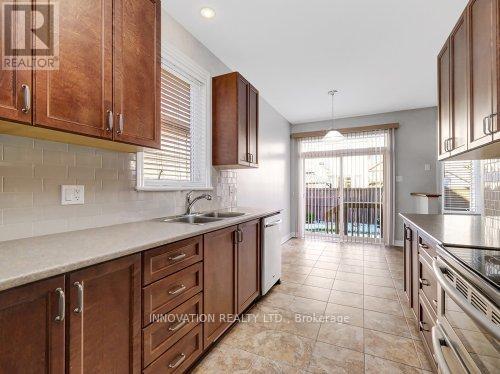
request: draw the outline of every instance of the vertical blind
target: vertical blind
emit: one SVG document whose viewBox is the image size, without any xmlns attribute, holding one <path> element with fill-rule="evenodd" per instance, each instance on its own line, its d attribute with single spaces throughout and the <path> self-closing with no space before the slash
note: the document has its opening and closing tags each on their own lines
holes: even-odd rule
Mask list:
<svg viewBox="0 0 500 374">
<path fill-rule="evenodd" d="M 303 231 L 306 238 L 321 239 L 339 239 L 343 241 L 382 242 L 383 230 L 385 179 L 385 164 L 389 138 L 389 131 L 379 130 L 368 132 L 347 134 L 342 140 L 330 140 L 326 138 L 307 138 L 299 140 L 299 154 L 302 164 L 300 168 L 303 180 L 302 209 L 305 221 Z"/>
<path fill-rule="evenodd" d="M 474 213 L 477 207 L 476 190 L 476 182 L 479 177 L 479 171 L 474 161 L 447 161 L 443 163 L 443 210 L 449 212 L 469 212 Z"/>
</svg>

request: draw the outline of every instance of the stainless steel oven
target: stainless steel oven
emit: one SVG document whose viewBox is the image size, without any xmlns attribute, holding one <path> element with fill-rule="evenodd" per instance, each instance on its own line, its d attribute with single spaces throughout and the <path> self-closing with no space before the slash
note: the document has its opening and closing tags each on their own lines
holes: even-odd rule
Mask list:
<svg viewBox="0 0 500 374">
<path fill-rule="evenodd" d="M 500 373 L 500 327 L 499 292 L 478 275 L 463 266 L 442 248 L 438 248 L 438 256 L 433 263 L 433 268 L 438 284 L 438 315 L 436 324 L 432 330 L 432 340 L 435 358 L 441 373 Z"/>
</svg>

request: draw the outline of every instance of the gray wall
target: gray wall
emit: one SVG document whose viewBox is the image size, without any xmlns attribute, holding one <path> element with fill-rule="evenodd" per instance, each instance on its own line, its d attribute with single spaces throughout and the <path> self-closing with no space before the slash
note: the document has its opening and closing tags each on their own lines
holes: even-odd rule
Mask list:
<svg viewBox="0 0 500 374">
<path fill-rule="evenodd" d="M 403 225 L 401 220 L 398 216 L 398 212 L 412 212 L 414 208 L 413 201 L 410 195 L 411 192 L 436 192 L 437 186 L 438 163 L 437 158 L 437 133 L 436 129 L 437 113 L 437 107 L 426 108 L 339 119 L 335 121 L 335 127 L 342 128 L 391 123 L 399 123 L 400 128 L 395 131 L 395 175 L 404 177 L 402 182 L 395 182 L 395 208 L 396 216 L 395 237 L 396 241 L 403 239 Z M 324 121 L 292 125 L 292 133 L 297 132 L 321 130 L 330 128 L 332 121 Z M 297 221 L 296 210 L 296 195 L 292 194 L 292 221 L 295 226 Z M 431 164 L 431 171 L 424 171 L 424 164 Z M 294 176 L 292 176 L 292 187 L 294 190 Z M 292 168 L 296 165 L 293 161 Z"/>
<path fill-rule="evenodd" d="M 261 97 L 259 103 L 259 169 L 237 171 L 237 201 L 239 206 L 258 207 L 283 208 L 283 236 L 288 236 L 291 228 L 290 211 L 290 123 Z M 232 70 L 196 39 L 181 25 L 166 12 L 162 10 L 163 40 L 172 45 L 208 71 L 214 76 L 226 73 Z"/>
</svg>

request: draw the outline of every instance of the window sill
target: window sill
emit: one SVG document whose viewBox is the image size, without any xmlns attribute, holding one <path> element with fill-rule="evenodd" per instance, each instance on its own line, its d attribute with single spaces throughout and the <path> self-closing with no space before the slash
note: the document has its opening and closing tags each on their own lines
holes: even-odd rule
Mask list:
<svg viewBox="0 0 500 374">
<path fill-rule="evenodd" d="M 214 187 L 188 187 L 190 186 L 182 187 L 173 186 L 171 187 L 162 187 L 148 186 L 145 186 L 141 187 L 136 187 L 135 190 L 139 192 L 163 192 L 184 191 L 209 191 L 214 190 Z"/>
</svg>

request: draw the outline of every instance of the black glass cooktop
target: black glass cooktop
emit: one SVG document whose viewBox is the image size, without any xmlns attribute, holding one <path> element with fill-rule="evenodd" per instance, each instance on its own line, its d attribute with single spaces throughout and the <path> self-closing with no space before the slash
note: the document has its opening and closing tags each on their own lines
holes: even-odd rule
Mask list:
<svg viewBox="0 0 500 374">
<path fill-rule="evenodd" d="M 479 249 L 458 247 L 450 247 L 448 246 L 444 248 L 454 257 L 498 289 L 500 286 L 500 250 Z"/>
</svg>

